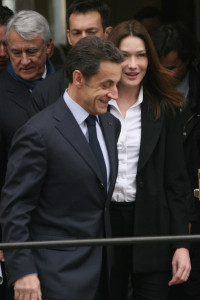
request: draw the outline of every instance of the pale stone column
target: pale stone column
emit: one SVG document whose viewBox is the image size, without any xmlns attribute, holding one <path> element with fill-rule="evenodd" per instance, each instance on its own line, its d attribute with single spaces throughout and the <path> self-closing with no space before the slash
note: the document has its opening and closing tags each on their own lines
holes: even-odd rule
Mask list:
<svg viewBox="0 0 200 300">
<path fill-rule="evenodd" d="M 2 3 L 3 5 L 3 1 L 8 4 L 9 1 L 10 3 L 9 7 L 16 12 L 20 11 L 21 10 L 34 10 L 40 13 L 45 16 L 49 23 L 53 38 L 54 44 L 66 44 L 66 0 L 3 0 Z M 11 6 L 11 3 L 12 4 L 12 9 Z"/>
</svg>

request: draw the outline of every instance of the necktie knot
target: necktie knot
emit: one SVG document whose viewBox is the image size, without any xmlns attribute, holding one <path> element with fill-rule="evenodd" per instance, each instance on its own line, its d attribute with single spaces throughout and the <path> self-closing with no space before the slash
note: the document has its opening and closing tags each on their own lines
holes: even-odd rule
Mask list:
<svg viewBox="0 0 200 300">
<path fill-rule="evenodd" d="M 96 116 L 92 115 L 90 115 L 86 118 L 85 122 L 86 121 L 87 126 L 96 126 L 96 119 L 97 121 Z"/>
</svg>

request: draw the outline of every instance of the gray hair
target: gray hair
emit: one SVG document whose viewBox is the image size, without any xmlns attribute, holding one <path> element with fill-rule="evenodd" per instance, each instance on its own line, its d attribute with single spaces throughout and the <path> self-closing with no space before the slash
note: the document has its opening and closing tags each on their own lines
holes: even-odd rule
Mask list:
<svg viewBox="0 0 200 300">
<path fill-rule="evenodd" d="M 5 34 L 5 39 L 6 45 L 8 42 L 8 35 L 9 31 L 13 28 L 20 36 L 26 40 L 31 40 L 35 38 L 36 36 L 40 34 L 43 40 L 45 45 L 48 43 L 51 38 L 51 34 L 48 22 L 47 21 L 44 16 L 35 11 L 29 10 L 22 10 L 14 15 L 7 24 Z"/>
</svg>

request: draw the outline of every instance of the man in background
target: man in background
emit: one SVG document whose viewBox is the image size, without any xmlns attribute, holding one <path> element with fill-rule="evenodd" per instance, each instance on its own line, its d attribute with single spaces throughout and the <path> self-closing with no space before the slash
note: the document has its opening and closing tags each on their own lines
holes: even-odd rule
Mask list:
<svg viewBox="0 0 200 300">
<path fill-rule="evenodd" d="M 71 46 L 74 46 L 78 40 L 86 36 L 91 35 L 95 35 L 107 39 L 108 36 L 112 28 L 109 23 L 110 21 L 110 11 L 108 5 L 98 0 L 91 0 L 87 1 L 81 0 L 76 0 L 70 5 L 67 11 L 67 35 L 68 41 Z"/>
<path fill-rule="evenodd" d="M 5 34 L 5 42 L 10 59 L 7 68 L 0 73 L 0 157 L 0 191 L 4 183 L 7 165 L 8 154 L 13 136 L 18 128 L 22 126 L 32 115 L 31 110 L 31 93 L 33 89 L 39 82 L 55 72 L 55 69 L 48 56 L 51 50 L 52 39 L 47 20 L 41 15 L 34 11 L 21 11 L 11 17 L 6 27 Z M 0 251 L 0 260 L 4 261 L 2 251 Z"/>
<path fill-rule="evenodd" d="M 4 70 L 6 68 L 9 61 L 9 57 L 6 45 L 5 44 L 5 32 L 6 26 L 9 20 L 13 15 L 14 14 L 12 10 L 5 6 L 0 5 L 0 71 Z"/>
<path fill-rule="evenodd" d="M 12 17 L 7 25 L 5 35 L 5 42 L 9 53 L 10 61 L 6 70 L 0 73 L 0 128 L 1 143 L 0 146 L 0 169 L 1 177 L 0 188 L 2 187 L 5 175 L 7 161 L 7 157 L 12 138 L 16 130 L 24 124 L 31 117 L 31 93 L 34 88 L 39 82 L 55 72 L 55 68 L 48 57 L 48 55 L 51 50 L 52 39 L 47 20 L 40 14 L 34 11 L 21 11 Z"/>
<path fill-rule="evenodd" d="M 73 46 L 82 38 L 89 35 L 93 35 L 101 37 L 107 39 L 108 36 L 112 28 L 109 24 L 110 24 L 110 10 L 108 5 L 98 0 L 90 0 L 86 1 L 82 0 L 74 0 L 67 10 L 66 24 L 67 22 L 67 36 L 69 45 Z M 35 88 L 32 94 L 33 100 L 33 109 L 34 113 L 39 111 L 51 104 L 63 93 L 67 86 L 67 80 L 65 74 L 64 69 L 61 69 L 51 76 L 44 82 L 43 82 Z"/>
</svg>

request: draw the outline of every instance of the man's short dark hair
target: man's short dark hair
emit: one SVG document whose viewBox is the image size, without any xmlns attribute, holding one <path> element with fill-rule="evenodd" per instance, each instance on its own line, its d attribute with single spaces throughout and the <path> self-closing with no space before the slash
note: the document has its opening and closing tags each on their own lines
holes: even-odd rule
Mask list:
<svg viewBox="0 0 200 300">
<path fill-rule="evenodd" d="M 101 17 L 103 29 L 104 29 L 110 25 L 110 10 L 107 4 L 102 2 L 103 1 L 95 0 L 74 0 L 67 10 L 67 16 L 66 20 L 67 24 L 67 28 L 70 29 L 69 24 L 69 19 L 71 14 L 74 13 L 84 13 L 92 11 L 98 11 Z"/>
<path fill-rule="evenodd" d="M 9 20 L 14 14 L 14 12 L 6 6 L 4 6 L 0 5 L 0 26 L 7 25 L 7 24 Z"/>
<path fill-rule="evenodd" d="M 70 50 L 67 56 L 66 61 L 66 75 L 70 83 L 74 82 L 73 81 L 73 72 L 78 69 L 83 75 L 87 79 L 94 75 L 98 73 L 99 67 L 101 62 L 107 61 L 115 63 L 121 63 L 124 59 L 124 58 L 120 50 L 111 42 L 99 37 L 95 36 L 88 36 L 79 40 Z"/>
<path fill-rule="evenodd" d="M 192 36 L 189 31 L 181 22 L 177 21 L 172 23 L 160 25 L 160 26 L 151 31 L 150 35 L 156 49 L 159 58 L 167 56 L 171 51 L 177 51 L 179 58 L 184 62 L 188 60 L 191 60 L 194 54 L 195 48 L 195 42 Z"/>
</svg>

